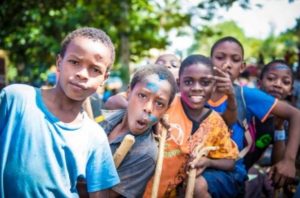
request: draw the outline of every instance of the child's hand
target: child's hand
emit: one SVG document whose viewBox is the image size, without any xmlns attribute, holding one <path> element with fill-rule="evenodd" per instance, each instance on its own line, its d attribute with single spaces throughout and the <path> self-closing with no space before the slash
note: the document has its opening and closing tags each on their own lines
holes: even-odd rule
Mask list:
<svg viewBox="0 0 300 198">
<path fill-rule="evenodd" d="M 197 170 L 197 176 L 201 174 L 202 174 L 202 173 L 206 168 L 210 166 L 210 159 L 206 157 L 202 157 L 197 161 L 193 160 L 189 165 L 189 168 L 192 169 L 196 168 Z"/>
<path fill-rule="evenodd" d="M 286 184 L 287 184 L 291 183 L 294 179 L 296 174 L 295 162 L 294 160 L 284 159 L 283 159 L 271 167 L 271 168 L 268 174 L 271 179 L 273 180 L 273 184 L 276 188 L 281 187 L 282 187 Z"/>
<path fill-rule="evenodd" d="M 154 128 L 154 135 L 158 137 L 161 133 L 162 129 L 165 128 L 168 130 L 167 137 L 167 138 L 169 137 L 171 128 L 169 123 L 168 122 L 168 116 L 166 115 L 164 115 L 160 120 L 159 122 L 155 124 L 153 128 Z"/>
<path fill-rule="evenodd" d="M 216 67 L 214 67 L 214 70 L 215 74 L 214 78 L 216 81 L 216 88 L 218 92 L 221 92 L 229 96 L 235 95 L 234 94 L 234 90 L 232 82 L 229 75 L 218 68 Z"/>
</svg>

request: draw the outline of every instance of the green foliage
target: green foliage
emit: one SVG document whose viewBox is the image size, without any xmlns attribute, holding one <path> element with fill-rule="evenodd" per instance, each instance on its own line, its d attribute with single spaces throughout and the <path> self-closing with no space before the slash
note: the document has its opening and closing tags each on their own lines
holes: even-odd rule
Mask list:
<svg viewBox="0 0 300 198">
<path fill-rule="evenodd" d="M 168 32 L 175 29 L 179 30 L 179 35 L 184 35 L 183 27 L 191 27 L 191 18 L 195 16 L 203 20 L 211 20 L 219 7 L 229 8 L 236 2 L 245 9 L 249 9 L 249 0 L 207 0 L 199 1 L 195 12 L 181 13 L 182 0 L 100 0 L 74 0 L 64 1 L 50 0 L 46 1 L 18 0 L 3 1 L 0 7 L 0 48 L 7 52 L 10 60 L 8 68 L 9 72 L 8 76 L 10 81 L 32 83 L 39 83 L 47 78 L 46 72 L 55 62 L 56 56 L 60 48 L 60 41 L 71 31 L 79 27 L 90 26 L 100 28 L 109 34 L 116 48 L 117 55 L 114 70 L 121 70 L 123 79 L 128 80 L 129 74 L 129 62 L 136 63 L 149 54 L 150 48 L 164 49 L 169 44 Z M 274 56 L 282 56 L 286 47 L 294 51 L 299 41 L 299 27 L 299 18 L 297 26 L 278 37 L 271 36 L 265 41 L 245 37 L 244 33 L 233 21 L 213 26 L 194 27 L 196 41 L 189 51 L 190 53 L 195 52 L 208 53 L 213 42 L 221 36 L 230 35 L 237 37 L 244 45 L 247 57 L 257 57 L 259 52 L 263 52 L 266 58 Z"/>
<path fill-rule="evenodd" d="M 85 1 L 81 0 L 63 1 L 38 1 L 24 0 L 20 1 L 14 0 L 3 2 L 0 8 L 0 47 L 8 52 L 10 60 L 9 71 L 15 71 L 16 76 L 10 75 L 10 81 L 27 82 L 33 82 L 40 79 L 45 80 L 45 73 L 48 68 L 55 63 L 55 59 L 60 47 L 59 44 L 66 34 L 76 28 L 84 26 L 91 26 L 100 28 L 107 32 L 111 37 L 116 47 L 117 55 L 115 69 L 121 69 L 128 72 L 128 62 L 122 62 L 123 58 L 135 62 L 149 53 L 149 49 L 153 48 L 164 49 L 168 43 L 167 32 L 173 28 L 180 26 L 189 24 L 189 15 L 179 14 L 177 0 L 167 1 L 169 7 L 164 6 L 159 8 L 155 1 L 139 0 L 93 0 Z M 129 50 L 129 54 L 122 54 L 122 45 Z M 122 44 L 122 38 L 126 38 L 128 42 Z"/>
</svg>

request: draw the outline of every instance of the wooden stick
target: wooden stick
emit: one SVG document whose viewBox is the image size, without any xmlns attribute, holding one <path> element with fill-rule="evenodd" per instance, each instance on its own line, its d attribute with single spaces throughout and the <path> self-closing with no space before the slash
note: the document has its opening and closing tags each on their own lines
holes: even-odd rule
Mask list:
<svg viewBox="0 0 300 198">
<path fill-rule="evenodd" d="M 160 180 L 162 169 L 164 153 L 164 149 L 167 136 L 168 130 L 170 127 L 167 122 L 168 118 L 165 116 L 163 120 L 162 118 L 162 125 L 163 125 L 161 133 L 159 137 L 159 148 L 158 159 L 156 165 L 155 173 L 154 176 L 153 185 L 152 189 L 151 198 L 157 198 L 158 191 L 159 189 Z"/>
<path fill-rule="evenodd" d="M 94 120 L 93 110 L 92 109 L 91 102 L 89 97 L 87 97 L 83 103 L 82 105 L 83 109 L 87 112 L 88 116 L 93 120 Z"/>
<path fill-rule="evenodd" d="M 194 168 L 190 170 L 189 173 L 188 181 L 186 191 L 185 198 L 193 198 L 194 191 L 196 178 L 197 170 L 198 169 Z M 196 153 L 196 157 L 193 161 L 192 163 L 196 163 L 201 157 L 206 156 L 207 156 L 210 151 L 216 150 L 220 147 L 214 146 L 203 147 L 203 144 L 199 144 L 195 149 L 194 152 Z"/>
<path fill-rule="evenodd" d="M 114 154 L 113 159 L 114 157 L 114 162 L 117 169 L 133 145 L 135 141 L 135 139 L 133 135 L 127 134 L 124 138 L 120 145 Z"/>
</svg>

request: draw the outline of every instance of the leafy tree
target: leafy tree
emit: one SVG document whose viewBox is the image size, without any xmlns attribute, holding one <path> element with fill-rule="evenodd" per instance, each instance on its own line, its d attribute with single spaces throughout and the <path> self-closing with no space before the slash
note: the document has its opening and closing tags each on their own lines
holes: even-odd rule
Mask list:
<svg viewBox="0 0 300 198">
<path fill-rule="evenodd" d="M 86 26 L 92 26 L 101 28 L 110 35 L 116 47 L 117 53 L 116 69 L 122 68 L 125 80 L 128 80 L 128 68 L 129 62 L 135 62 L 149 53 L 149 49 L 154 48 L 163 49 L 168 43 L 167 32 L 175 27 L 189 24 L 190 16 L 178 13 L 179 8 L 177 0 L 165 0 L 165 6 L 160 6 L 156 1 L 138 0 L 94 0 L 84 1 L 80 0 L 62 1 L 55 1 L 53 0 L 37 2 L 29 0 L 19 1 L 15 0 L 3 2 L 0 8 L 0 46 L 9 53 L 11 62 L 9 69 L 14 75 L 9 76 L 11 81 L 26 82 L 32 82 L 41 79 L 45 80 L 46 76 L 45 72 L 55 61 L 55 57 L 59 49 L 59 43 L 67 33 L 79 27 Z"/>
</svg>

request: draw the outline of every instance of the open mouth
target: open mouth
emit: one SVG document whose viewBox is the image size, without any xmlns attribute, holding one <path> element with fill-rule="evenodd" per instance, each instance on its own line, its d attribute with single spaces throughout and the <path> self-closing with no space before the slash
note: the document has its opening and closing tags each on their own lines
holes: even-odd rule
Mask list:
<svg viewBox="0 0 300 198">
<path fill-rule="evenodd" d="M 137 128 L 142 129 L 143 129 L 148 126 L 148 122 L 147 122 L 144 120 L 137 120 Z"/>
</svg>

